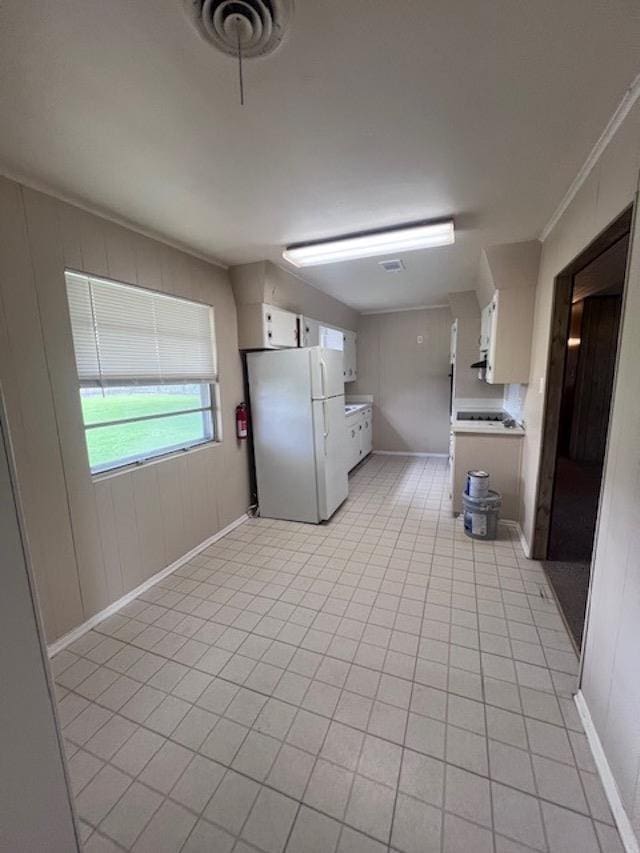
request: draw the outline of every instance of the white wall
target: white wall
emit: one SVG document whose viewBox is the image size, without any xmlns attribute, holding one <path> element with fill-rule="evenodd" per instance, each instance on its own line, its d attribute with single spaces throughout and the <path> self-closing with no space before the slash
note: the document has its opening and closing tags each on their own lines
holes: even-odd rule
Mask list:
<svg viewBox="0 0 640 853">
<path fill-rule="evenodd" d="M 591 603 L 588 617 L 582 691 L 634 830 L 640 838 L 640 563 L 640 369 L 640 278 L 639 243 L 636 235 L 633 270 L 630 277 L 612 415 L 599 525 L 595 546 Z M 526 538 L 532 541 L 543 418 L 543 390 L 539 385 L 545 381 L 555 277 L 634 200 L 640 167 L 640 104 L 638 100 L 543 245 L 536 299 L 530 381 L 525 403 L 526 431 L 523 462 L 524 496 L 521 517 Z"/>
<path fill-rule="evenodd" d="M 237 346 L 236 309 L 227 271 L 8 180 L 0 178 L 0 381 L 5 391 L 35 575 L 48 639 L 53 641 L 101 610 L 241 515 L 248 505 L 248 473 L 245 446 L 235 440 L 234 407 L 243 398 L 241 364 Z M 91 476 L 88 464 L 64 280 L 65 266 L 213 304 L 215 314 L 223 422 L 223 442 L 96 478 Z"/>
<path fill-rule="evenodd" d="M 60 739 L 56 729 L 51 685 L 47 677 L 43 646 L 40 639 L 36 614 L 32 596 L 7 457 L 8 448 L 2 420 L 2 402 L 0 398 L 0 565 L 2 569 L 2 585 L 0 599 L 0 758 L 1 768 L 0 795 L 0 851 L 46 851 L 72 853 L 78 849 Z"/>
<path fill-rule="evenodd" d="M 373 439 L 374 449 L 391 451 L 448 453 L 449 419 L 449 353 L 452 316 L 448 308 L 440 308 L 360 316 L 357 343 L 358 381 L 352 384 L 349 393 L 374 395 Z M 417 340 L 420 335 L 424 339 L 421 344 Z"/>
</svg>

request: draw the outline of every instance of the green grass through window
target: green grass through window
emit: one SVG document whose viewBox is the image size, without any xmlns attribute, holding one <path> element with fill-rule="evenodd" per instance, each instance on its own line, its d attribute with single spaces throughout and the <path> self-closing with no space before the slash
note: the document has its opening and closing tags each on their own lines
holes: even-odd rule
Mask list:
<svg viewBox="0 0 640 853">
<path fill-rule="evenodd" d="M 90 466 L 94 469 L 113 467 L 118 463 L 138 457 L 157 455 L 166 450 L 212 439 L 212 422 L 210 409 L 203 413 L 177 414 L 161 418 L 107 426 L 98 426 L 86 430 L 86 435 Z M 207 400 L 203 401 L 198 388 L 192 393 L 151 393 L 135 389 L 128 393 L 116 393 L 103 395 L 82 391 L 82 407 L 85 424 L 98 424 L 116 420 L 145 417 L 162 413 L 178 412 L 207 405 Z"/>
</svg>

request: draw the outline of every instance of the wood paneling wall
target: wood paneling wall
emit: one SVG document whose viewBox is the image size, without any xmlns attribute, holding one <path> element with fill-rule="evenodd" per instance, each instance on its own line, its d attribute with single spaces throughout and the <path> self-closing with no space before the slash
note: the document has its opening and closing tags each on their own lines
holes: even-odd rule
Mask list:
<svg viewBox="0 0 640 853">
<path fill-rule="evenodd" d="M 39 596 L 49 642 L 63 635 L 244 513 L 248 500 L 247 451 L 235 440 L 234 407 L 242 398 L 242 374 L 238 350 L 235 303 L 226 270 L 0 177 L 0 381 L 6 400 Z M 88 464 L 64 281 L 66 267 L 205 302 L 214 306 L 218 352 L 223 428 L 222 442 L 93 479 Z"/>
</svg>

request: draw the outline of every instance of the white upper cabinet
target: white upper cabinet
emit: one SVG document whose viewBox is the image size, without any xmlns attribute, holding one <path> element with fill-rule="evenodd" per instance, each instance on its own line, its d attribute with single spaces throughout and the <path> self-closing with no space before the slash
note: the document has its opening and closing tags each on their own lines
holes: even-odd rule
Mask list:
<svg viewBox="0 0 640 853">
<path fill-rule="evenodd" d="M 356 345 L 357 336 L 355 332 L 327 325 L 307 317 L 303 317 L 299 319 L 302 331 L 301 346 L 321 346 L 328 349 L 342 350 L 344 360 L 343 371 L 345 383 L 357 380 Z"/>
<path fill-rule="evenodd" d="M 489 348 L 489 344 L 491 333 L 491 320 L 493 308 L 493 302 L 491 302 L 485 306 L 481 313 L 481 323 L 479 343 L 479 348 L 482 353 L 486 353 Z"/>
<path fill-rule="evenodd" d="M 238 343 L 240 349 L 271 349 L 292 348 L 298 346 L 298 316 L 294 313 L 263 303 L 238 305 Z"/>
<path fill-rule="evenodd" d="M 357 380 L 357 365 L 356 348 L 357 336 L 355 332 L 349 331 L 343 332 L 343 347 L 344 369 L 344 376 L 345 382 L 351 382 Z"/>
<path fill-rule="evenodd" d="M 341 330 L 333 327 L 321 325 L 320 328 L 320 346 L 326 349 L 331 349 L 340 351 L 344 351 L 343 334 Z"/>
<path fill-rule="evenodd" d="M 305 347 L 320 346 L 320 331 L 321 325 L 319 321 L 305 317 L 301 317 L 300 322 L 302 333 L 301 342 L 301 346 Z"/>
<path fill-rule="evenodd" d="M 451 326 L 450 345 L 450 364 L 455 364 L 456 359 L 457 343 L 458 322 L 455 319 Z"/>
<path fill-rule="evenodd" d="M 495 291 L 492 301 L 482 312 L 483 324 L 488 325 L 488 340 L 486 346 L 480 348 L 486 351 L 487 362 L 486 379 L 488 383 L 497 384 L 528 383 L 529 379 L 532 330 L 534 306 L 534 288 L 507 288 Z M 483 340 L 481 331 L 481 344 Z"/>
</svg>

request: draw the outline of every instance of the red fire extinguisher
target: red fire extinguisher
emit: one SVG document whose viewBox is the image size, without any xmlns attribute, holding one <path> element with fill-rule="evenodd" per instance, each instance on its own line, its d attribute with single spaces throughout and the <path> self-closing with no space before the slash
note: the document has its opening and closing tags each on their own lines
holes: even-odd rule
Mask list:
<svg viewBox="0 0 640 853">
<path fill-rule="evenodd" d="M 246 403 L 243 402 L 236 406 L 236 434 L 238 439 L 246 439 L 248 435 L 248 413 Z"/>
</svg>

